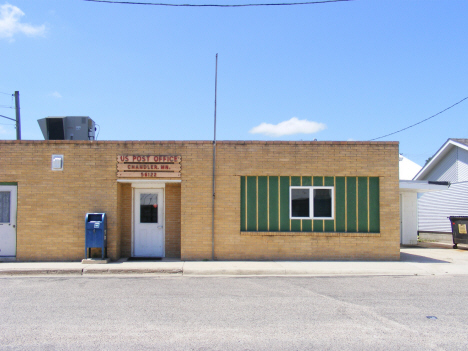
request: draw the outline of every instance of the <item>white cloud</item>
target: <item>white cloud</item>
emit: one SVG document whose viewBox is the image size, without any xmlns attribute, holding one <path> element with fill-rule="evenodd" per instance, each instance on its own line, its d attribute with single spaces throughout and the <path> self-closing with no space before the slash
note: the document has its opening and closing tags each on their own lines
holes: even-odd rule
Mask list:
<svg viewBox="0 0 468 351">
<path fill-rule="evenodd" d="M 267 123 L 263 123 L 251 129 L 248 133 L 255 134 L 263 134 L 276 137 L 287 135 L 300 134 L 311 134 L 316 133 L 323 130 L 327 128 L 325 124 L 312 121 L 305 120 L 300 120 L 296 117 L 294 117 L 289 120 L 281 122 L 276 125 L 271 124 Z"/>
<path fill-rule="evenodd" d="M 18 7 L 9 4 L 0 5 L 0 38 L 7 38 L 13 41 L 13 36 L 18 33 L 24 34 L 28 36 L 40 36 L 44 35 L 46 29 L 45 25 L 38 26 L 34 26 L 30 24 L 20 22 L 21 17 L 25 15 Z"/>
<path fill-rule="evenodd" d="M 51 97 L 58 98 L 62 98 L 62 96 L 59 92 L 55 91 L 53 93 L 49 94 Z"/>
<path fill-rule="evenodd" d="M 11 128 L 7 129 L 2 125 L 0 125 L 0 135 L 5 135 L 10 136 L 14 135 L 14 129 L 12 132 Z"/>
</svg>

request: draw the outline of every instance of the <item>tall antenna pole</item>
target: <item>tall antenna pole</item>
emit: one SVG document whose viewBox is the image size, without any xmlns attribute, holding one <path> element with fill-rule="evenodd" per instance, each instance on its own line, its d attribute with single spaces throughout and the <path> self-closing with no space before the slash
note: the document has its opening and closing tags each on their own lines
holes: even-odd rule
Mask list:
<svg viewBox="0 0 468 351">
<path fill-rule="evenodd" d="M 21 133 L 20 114 L 20 108 L 19 91 L 15 91 L 15 100 L 16 118 L 16 128 L 17 140 L 21 140 Z"/>
<path fill-rule="evenodd" d="M 215 248 L 214 235 L 215 203 L 215 175 L 216 153 L 216 121 L 217 99 L 217 72 L 218 58 L 218 54 L 216 54 L 215 78 L 215 89 L 214 112 L 214 128 L 213 151 L 213 182 L 212 187 L 213 185 L 212 192 L 212 260 L 216 259 L 215 258 Z"/>
</svg>

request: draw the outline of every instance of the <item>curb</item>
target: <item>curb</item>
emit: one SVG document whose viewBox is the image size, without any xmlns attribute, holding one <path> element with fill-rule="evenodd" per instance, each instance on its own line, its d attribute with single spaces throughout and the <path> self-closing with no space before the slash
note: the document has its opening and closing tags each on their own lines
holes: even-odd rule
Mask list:
<svg viewBox="0 0 468 351">
<path fill-rule="evenodd" d="M 163 275 L 183 275 L 183 270 L 151 269 L 104 269 L 100 270 L 90 269 L 83 268 L 84 269 L 20 269 L 4 270 L 0 270 L 0 276 L 10 276 L 19 275 L 23 276 L 30 275 L 107 275 L 111 274 L 118 275 L 122 275 L 126 274 L 133 275 L 156 274 Z"/>
<path fill-rule="evenodd" d="M 198 270 L 185 269 L 183 273 L 184 276 L 244 276 L 277 276 L 294 275 L 298 275 L 295 273 L 288 273 L 286 270 L 282 269 L 277 270 L 277 269 L 250 270 L 240 270 L 212 269 L 196 269 Z"/>
<path fill-rule="evenodd" d="M 118 269 L 106 268 L 102 269 L 92 268 L 82 268 L 82 275 L 92 275 L 115 274 L 117 275 L 122 274 L 151 274 L 172 275 L 181 275 L 184 273 L 182 269 Z"/>
<path fill-rule="evenodd" d="M 82 269 L 13 269 L 9 270 L 0 270 L 0 276 L 21 275 L 82 275 Z"/>
</svg>

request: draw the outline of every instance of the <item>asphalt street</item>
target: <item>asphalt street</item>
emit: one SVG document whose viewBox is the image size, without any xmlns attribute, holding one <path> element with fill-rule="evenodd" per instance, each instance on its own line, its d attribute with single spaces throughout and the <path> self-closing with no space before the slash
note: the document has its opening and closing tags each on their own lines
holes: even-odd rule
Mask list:
<svg viewBox="0 0 468 351">
<path fill-rule="evenodd" d="M 106 276 L 0 277 L 0 350 L 464 350 L 468 349 L 468 276 L 357 276 L 331 277 L 184 277 L 130 276 L 126 277 Z"/>
</svg>

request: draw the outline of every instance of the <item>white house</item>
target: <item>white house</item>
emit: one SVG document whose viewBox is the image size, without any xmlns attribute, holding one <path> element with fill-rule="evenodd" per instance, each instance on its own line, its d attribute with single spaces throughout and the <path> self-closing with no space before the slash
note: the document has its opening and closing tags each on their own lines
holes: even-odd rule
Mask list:
<svg viewBox="0 0 468 351">
<path fill-rule="evenodd" d="M 415 176 L 422 168 L 421 166 L 412 161 L 400 154 L 399 157 L 399 179 L 402 180 L 412 180 Z"/>
<path fill-rule="evenodd" d="M 400 154 L 399 159 L 400 197 L 400 243 L 404 245 L 417 245 L 418 225 L 418 194 L 444 190 L 448 188 L 448 184 L 431 184 L 427 181 L 415 181 L 411 180 L 421 169 L 422 167 Z"/>
<path fill-rule="evenodd" d="M 427 193 L 419 195 L 418 204 L 418 232 L 451 234 L 451 228 L 450 222 L 447 217 L 452 216 L 468 216 L 468 139 L 460 139 L 452 138 L 447 140 L 444 144 L 435 154 L 432 158 L 418 173 L 413 180 L 437 182 L 445 181 L 450 183 L 450 188 L 446 191 L 434 193 Z"/>
</svg>

